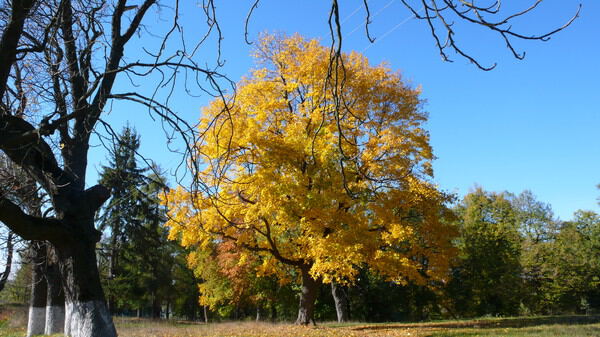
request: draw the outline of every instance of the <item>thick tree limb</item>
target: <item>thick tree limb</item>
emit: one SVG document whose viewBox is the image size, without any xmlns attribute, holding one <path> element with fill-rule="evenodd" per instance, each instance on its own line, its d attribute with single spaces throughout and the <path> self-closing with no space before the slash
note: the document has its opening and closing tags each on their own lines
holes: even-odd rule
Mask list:
<svg viewBox="0 0 600 337">
<path fill-rule="evenodd" d="M 49 191 L 63 190 L 71 187 L 73 180 L 65 171 L 61 169 L 50 147 L 41 137 L 38 131 L 28 122 L 20 118 L 8 115 L 4 115 L 0 117 L 0 149 L 15 163 L 35 175 L 37 180 Z"/>
<path fill-rule="evenodd" d="M 73 34 L 73 14 L 70 0 L 66 1 L 62 4 L 61 13 L 61 28 L 64 38 L 65 57 L 68 69 L 70 86 L 73 99 L 73 108 L 75 112 L 83 109 L 84 102 L 83 97 L 87 89 L 87 84 L 84 80 L 80 70 L 77 56 L 78 54 L 76 44 L 76 40 Z"/>
<path fill-rule="evenodd" d="M 10 21 L 6 27 L 0 40 L 0 98 L 3 97 L 7 86 L 7 81 L 10 74 L 10 70 L 13 64 L 16 59 L 18 43 L 23 33 L 23 29 L 26 18 L 36 0 L 12 0 L 12 5 Z M 8 112 L 0 112 L 1 115 Z"/>
<path fill-rule="evenodd" d="M 27 240 L 47 240 L 53 242 L 62 242 L 70 236 L 67 228 L 59 220 L 51 218 L 42 218 L 29 215 L 23 212 L 20 207 L 5 197 L 0 197 L 0 221 L 7 225 L 14 233 Z"/>
<path fill-rule="evenodd" d="M 115 70 L 119 69 L 119 64 L 123 56 L 124 47 L 139 27 L 142 19 L 149 8 L 155 4 L 155 0 L 146 0 L 141 6 L 126 31 L 124 35 L 121 35 L 121 18 L 126 8 L 125 1 L 120 1 L 114 11 L 112 23 L 112 41 L 110 54 L 106 64 L 105 74 L 101 81 L 100 86 L 92 102 L 92 109 L 90 115 L 87 116 L 85 125 L 91 130 L 91 126 L 95 125 L 104 106 L 111 92 L 117 73 Z"/>
<path fill-rule="evenodd" d="M 96 185 L 84 191 L 87 206 L 89 207 L 88 211 L 93 215 L 102 205 L 105 201 L 109 199 L 111 194 L 109 189 L 102 185 Z"/>
</svg>

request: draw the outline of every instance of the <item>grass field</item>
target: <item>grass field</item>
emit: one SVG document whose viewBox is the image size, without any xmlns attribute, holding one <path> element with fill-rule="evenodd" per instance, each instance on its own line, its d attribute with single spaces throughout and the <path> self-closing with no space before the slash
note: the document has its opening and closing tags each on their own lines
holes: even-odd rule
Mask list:
<svg viewBox="0 0 600 337">
<path fill-rule="evenodd" d="M 573 337 L 600 336 L 600 316 L 558 316 L 554 317 L 506 318 L 416 323 L 337 323 L 321 323 L 315 327 L 311 326 L 305 327 L 282 323 L 250 322 L 234 322 L 203 324 L 197 323 L 124 318 L 114 318 L 120 337 L 146 337 L 161 336 L 186 337 L 205 336 L 209 337 L 223 336 L 273 337 L 296 336 L 315 337 L 338 336 L 369 337 L 400 336 L 405 337 L 469 337 L 478 336 L 535 337 L 558 336 Z M 20 337 L 25 336 L 26 317 L 24 308 L 0 308 L 0 337 Z"/>
</svg>

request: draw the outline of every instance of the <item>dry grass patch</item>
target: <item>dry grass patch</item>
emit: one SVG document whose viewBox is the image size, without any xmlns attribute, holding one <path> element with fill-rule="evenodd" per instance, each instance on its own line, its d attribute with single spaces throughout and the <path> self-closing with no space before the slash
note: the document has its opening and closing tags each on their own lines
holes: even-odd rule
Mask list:
<svg viewBox="0 0 600 337">
<path fill-rule="evenodd" d="M 195 322 L 171 321 L 115 317 L 114 320 L 120 337 L 282 337 L 291 336 L 314 337 L 329 337 L 333 336 L 348 337 L 472 337 L 476 336 L 489 337 L 495 336 L 512 337 L 600 337 L 600 316 L 561 316 L 552 317 L 490 319 L 417 323 L 362 323 L 358 322 L 341 324 L 332 322 L 322 323 L 317 326 L 299 326 L 283 323 L 251 322 L 199 323 Z M 27 307 L 0 306 L 0 337 L 25 337 L 25 332 Z"/>
<path fill-rule="evenodd" d="M 216 337 L 278 337 L 289 336 L 322 337 L 336 336 L 345 337 L 441 337 L 486 336 L 526 337 L 569 336 L 600 336 L 600 316 L 571 316 L 569 317 L 550 317 L 474 320 L 402 324 L 398 323 L 382 323 L 378 324 L 352 323 L 341 324 L 335 323 L 324 323 L 317 326 L 299 326 L 283 323 L 249 322 L 235 322 L 202 324 L 194 323 L 156 321 L 140 319 L 115 319 L 120 337 L 164 337 L 168 336 L 179 337 L 195 337 L 199 336 Z"/>
<path fill-rule="evenodd" d="M 387 336 L 410 337 L 419 336 L 428 336 L 412 328 L 400 329 L 393 327 L 389 329 L 381 328 L 371 329 L 362 325 L 332 326 L 325 324 L 315 326 L 299 326 L 291 324 L 281 323 L 251 322 L 235 322 L 200 324 L 167 324 L 156 321 L 124 319 L 116 319 L 117 328 L 121 337 L 164 337 L 170 336 L 185 337 L 199 336 L 214 337 L 277 337 L 290 336 L 319 337 L 340 336 L 346 337 Z"/>
</svg>

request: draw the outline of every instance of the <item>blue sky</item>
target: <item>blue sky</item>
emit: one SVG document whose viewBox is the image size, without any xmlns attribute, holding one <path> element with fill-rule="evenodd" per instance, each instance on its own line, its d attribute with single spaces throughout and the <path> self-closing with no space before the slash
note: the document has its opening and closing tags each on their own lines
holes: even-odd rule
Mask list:
<svg viewBox="0 0 600 337">
<path fill-rule="evenodd" d="M 344 37 L 343 49 L 361 51 L 374 63 L 387 62 L 394 69 L 400 70 L 407 81 L 422 87 L 430 119 L 427 125 L 437 159 L 434 163 L 435 181 L 442 189 L 463 195 L 477 185 L 492 191 L 506 190 L 517 193 L 529 188 L 540 200 L 550 203 L 559 218 L 568 219 L 576 209 L 598 210 L 600 174 L 600 69 L 598 65 L 600 26 L 600 3 L 596 0 L 545 0 L 535 13 L 515 22 L 513 27 L 528 34 L 548 31 L 563 24 L 576 10 L 579 3 L 583 4 L 581 15 L 570 27 L 547 42 L 531 41 L 514 41 L 518 50 L 528 52 L 524 61 L 515 60 L 501 39 L 481 28 L 456 24 L 458 43 L 485 65 L 499 63 L 492 72 L 483 72 L 450 51 L 453 63 L 442 62 L 426 23 L 412 18 L 400 0 L 369 0 L 372 15 L 371 34 L 378 39 L 371 45 L 364 34 L 364 11 L 361 0 L 342 1 L 340 7 Z M 327 21 L 330 2 L 320 0 L 290 1 L 263 0 L 255 11 L 249 25 L 250 39 L 256 39 L 259 32 L 274 31 L 320 38 L 325 45 L 330 43 Z M 217 2 L 217 14 L 224 36 L 222 53 L 226 63 L 223 71 L 235 81 L 248 72 L 253 62 L 249 55 L 252 47 L 244 43 L 244 19 L 253 1 Z M 158 125 L 148 117 L 145 109 L 131 104 L 114 104 L 106 119 L 118 131 L 126 123 L 136 127 L 142 138 L 141 152 L 168 170 L 174 170 L 179 158 L 168 151 Z M 209 97 L 188 97 L 181 88 L 175 92 L 172 107 L 191 123 L 200 118 L 200 108 L 208 102 Z M 205 32 L 200 9 L 188 1 L 181 20 L 189 38 L 198 37 Z M 97 171 L 105 161 L 106 151 L 98 145 L 90 153 L 88 185 L 97 181 Z M 200 59 L 211 64 L 214 60 L 214 38 L 199 50 Z M 144 34 L 128 49 L 132 51 L 140 45 L 149 46 L 157 41 L 150 36 Z M 164 28 L 165 22 L 151 17 L 147 25 Z M 116 89 L 130 91 L 125 80 Z M 509 6 L 534 2 L 512 1 Z M 159 16 L 167 17 L 168 10 L 164 10 Z M 137 89 L 146 90 L 147 82 Z"/>
</svg>

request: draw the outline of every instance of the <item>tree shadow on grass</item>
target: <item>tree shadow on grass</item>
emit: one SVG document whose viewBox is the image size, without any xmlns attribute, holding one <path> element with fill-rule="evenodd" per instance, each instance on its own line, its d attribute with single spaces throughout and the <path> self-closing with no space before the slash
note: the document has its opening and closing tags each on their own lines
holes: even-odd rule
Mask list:
<svg viewBox="0 0 600 337">
<path fill-rule="evenodd" d="M 425 328 L 448 329 L 471 328 L 481 329 L 502 328 L 519 328 L 546 325 L 575 325 L 600 323 L 600 316 L 556 316 L 534 317 L 513 318 L 499 319 L 482 319 L 466 321 L 446 322 L 415 323 L 407 324 L 394 324 L 372 325 L 354 327 L 350 329 L 359 331 L 366 330 L 395 329 L 421 329 Z"/>
</svg>

